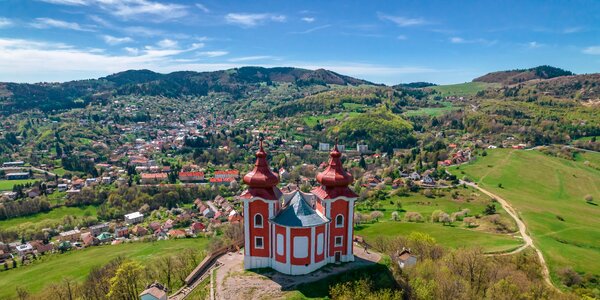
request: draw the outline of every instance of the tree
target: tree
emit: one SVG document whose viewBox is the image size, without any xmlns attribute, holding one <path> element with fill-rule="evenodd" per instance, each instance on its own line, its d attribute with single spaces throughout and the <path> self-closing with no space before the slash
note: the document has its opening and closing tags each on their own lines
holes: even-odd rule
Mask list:
<svg viewBox="0 0 600 300">
<path fill-rule="evenodd" d="M 495 204 L 491 203 L 489 204 L 488 204 L 484 210 L 484 214 L 489 215 L 497 214 L 496 213 L 496 209 Z"/>
<path fill-rule="evenodd" d="M 380 218 L 384 216 L 384 214 L 380 211 L 372 211 L 370 215 L 373 220 L 374 218 L 377 222 L 379 219 Z"/>
<path fill-rule="evenodd" d="M 134 300 L 138 299 L 138 295 L 140 291 L 140 279 L 143 269 L 144 269 L 140 263 L 133 261 L 128 262 L 124 262 L 117 270 L 116 274 L 110 280 L 110 290 L 107 296 L 109 299 L 122 300 Z"/>
</svg>

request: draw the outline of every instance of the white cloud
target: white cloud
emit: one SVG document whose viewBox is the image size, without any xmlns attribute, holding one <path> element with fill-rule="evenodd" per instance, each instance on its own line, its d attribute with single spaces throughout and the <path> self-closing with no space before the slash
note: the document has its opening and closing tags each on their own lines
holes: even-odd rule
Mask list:
<svg viewBox="0 0 600 300">
<path fill-rule="evenodd" d="M 49 18 L 37 18 L 31 25 L 31 26 L 39 29 L 56 28 L 72 30 L 79 31 L 85 31 L 89 32 L 96 31 L 90 28 L 81 26 L 80 24 L 74 22 L 70 22 Z"/>
<path fill-rule="evenodd" d="M 225 16 L 225 21 L 230 24 L 239 25 L 243 27 L 253 27 L 268 21 L 281 22 L 285 22 L 287 17 L 283 15 L 271 14 L 267 13 L 257 14 L 235 13 L 230 13 Z"/>
<path fill-rule="evenodd" d="M 405 35 L 398 35 L 397 38 L 399 40 L 406 40 L 408 37 Z"/>
<path fill-rule="evenodd" d="M 137 48 L 131 47 L 126 47 L 122 49 L 126 50 L 125 51 L 131 55 L 137 56 L 140 52 L 141 51 Z"/>
<path fill-rule="evenodd" d="M 315 18 L 313 17 L 304 17 L 300 19 L 303 21 L 309 23 L 311 23 L 315 21 Z"/>
<path fill-rule="evenodd" d="M 197 54 L 198 56 L 211 57 L 218 57 L 226 55 L 230 53 L 226 51 L 205 51 L 203 52 L 198 52 Z"/>
<path fill-rule="evenodd" d="M 0 17 L 0 28 L 4 28 L 9 27 L 13 25 L 13 23 L 10 19 L 6 18 L 4 18 Z"/>
<path fill-rule="evenodd" d="M 582 51 L 585 54 L 596 55 L 600 55 L 600 45 L 596 45 L 598 46 L 592 46 L 584 48 Z"/>
<path fill-rule="evenodd" d="M 456 37 L 452 37 L 448 40 L 452 43 L 457 44 L 480 44 L 484 45 L 489 46 L 493 45 L 497 43 L 497 40 L 489 40 L 480 38 L 476 39 L 465 39 L 461 37 L 458 37 L 454 36 Z"/>
<path fill-rule="evenodd" d="M 200 3 L 196 3 L 195 6 L 199 9 L 205 13 L 209 13 L 210 11 L 206 6 Z"/>
<path fill-rule="evenodd" d="M 263 55 L 259 55 L 261 56 L 249 56 L 232 58 L 227 61 L 232 62 L 246 62 L 250 61 L 269 60 L 273 60 L 278 59 L 278 58 L 271 56 Z"/>
<path fill-rule="evenodd" d="M 116 37 L 108 35 L 103 35 L 102 37 L 107 44 L 112 45 L 116 45 L 124 43 L 128 43 L 133 41 L 133 39 L 129 37 Z"/>
<path fill-rule="evenodd" d="M 424 19 L 422 18 L 410 18 L 399 16 L 387 15 L 382 13 L 378 13 L 378 16 L 380 20 L 390 21 L 398 26 L 403 27 L 422 25 L 429 23 Z"/>
<path fill-rule="evenodd" d="M 144 20 L 154 21 L 154 22 L 174 19 L 188 15 L 187 6 L 178 4 L 170 3 L 158 2 L 147 0 L 39 0 L 41 1 L 54 4 L 76 6 L 90 6 L 97 7 L 115 16 L 125 19 L 140 19 L 146 16 L 152 16 L 152 18 L 144 18 Z"/>
<path fill-rule="evenodd" d="M 178 42 L 170 39 L 163 39 L 157 43 L 158 46 L 162 48 L 167 48 L 172 49 L 170 48 L 175 48 L 178 46 Z"/>
</svg>

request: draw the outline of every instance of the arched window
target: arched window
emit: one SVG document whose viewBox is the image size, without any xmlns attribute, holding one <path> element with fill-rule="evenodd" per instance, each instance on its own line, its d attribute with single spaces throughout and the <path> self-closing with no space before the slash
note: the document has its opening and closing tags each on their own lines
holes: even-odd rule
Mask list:
<svg viewBox="0 0 600 300">
<path fill-rule="evenodd" d="M 338 227 L 344 227 L 344 218 L 342 214 L 338 214 L 336 217 L 335 222 L 335 226 Z"/>
<path fill-rule="evenodd" d="M 254 220 L 254 227 L 258 228 L 262 228 L 263 226 L 263 218 L 261 214 L 256 214 Z"/>
</svg>

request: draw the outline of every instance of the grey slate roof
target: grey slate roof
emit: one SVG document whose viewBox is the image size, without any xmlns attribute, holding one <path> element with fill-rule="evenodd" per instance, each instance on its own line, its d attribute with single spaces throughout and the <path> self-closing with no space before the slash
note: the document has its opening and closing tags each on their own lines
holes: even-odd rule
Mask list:
<svg viewBox="0 0 600 300">
<path fill-rule="evenodd" d="M 277 215 L 271 219 L 272 222 L 279 225 L 287 227 L 312 227 L 330 222 L 327 218 L 317 213 L 310 205 L 302 192 L 297 191 L 292 194 L 291 200 L 287 201 L 287 206 Z"/>
</svg>

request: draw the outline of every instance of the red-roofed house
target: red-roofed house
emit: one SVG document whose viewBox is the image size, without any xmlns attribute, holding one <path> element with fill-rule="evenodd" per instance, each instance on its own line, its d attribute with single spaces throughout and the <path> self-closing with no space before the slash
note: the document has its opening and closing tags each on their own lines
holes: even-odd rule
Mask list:
<svg viewBox="0 0 600 300">
<path fill-rule="evenodd" d="M 179 180 L 183 182 L 199 182 L 204 180 L 204 173 L 202 172 L 180 172 L 179 175 Z"/>
<path fill-rule="evenodd" d="M 146 174 L 141 174 L 141 183 L 144 184 L 157 184 L 167 180 L 168 176 L 167 173 L 144 173 Z"/>
</svg>

